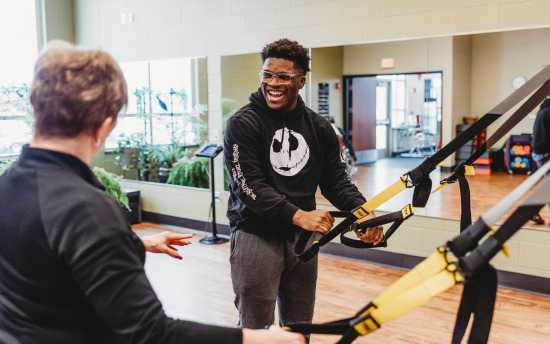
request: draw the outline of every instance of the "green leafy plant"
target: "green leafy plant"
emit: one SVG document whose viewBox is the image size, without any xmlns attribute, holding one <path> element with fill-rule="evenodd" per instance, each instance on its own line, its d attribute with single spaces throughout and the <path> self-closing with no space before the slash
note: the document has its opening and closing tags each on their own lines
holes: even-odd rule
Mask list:
<svg viewBox="0 0 550 344">
<path fill-rule="evenodd" d="M 160 162 L 162 167 L 171 168 L 182 158 L 187 154 L 186 150 L 180 146 L 176 141 L 166 145 L 161 145 L 153 147 L 151 149 L 152 158 L 156 158 Z"/>
<path fill-rule="evenodd" d="M 12 159 L 10 159 L 0 160 L 0 175 L 1 175 L 14 163 L 16 159 L 14 158 Z"/>
<path fill-rule="evenodd" d="M 207 158 L 191 157 L 193 158 L 184 158 L 174 165 L 166 184 L 170 184 L 204 188 L 209 188 L 209 162 Z"/>
<path fill-rule="evenodd" d="M 129 202 L 128 198 L 126 194 L 122 189 L 119 182 L 115 179 L 119 177 L 112 173 L 108 172 L 102 168 L 98 167 L 93 167 L 92 170 L 98 179 L 103 183 L 106 188 L 106 193 L 112 197 L 120 206 L 130 211 Z"/>
</svg>

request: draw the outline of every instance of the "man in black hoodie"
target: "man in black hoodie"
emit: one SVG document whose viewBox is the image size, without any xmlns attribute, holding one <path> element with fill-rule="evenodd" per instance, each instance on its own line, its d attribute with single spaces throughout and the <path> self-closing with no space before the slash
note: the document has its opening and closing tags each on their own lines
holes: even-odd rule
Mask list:
<svg viewBox="0 0 550 344">
<path fill-rule="evenodd" d="M 298 237 L 303 230 L 327 234 L 335 222 L 327 210 L 316 209 L 315 194 L 318 187 L 326 198 L 340 210 L 352 210 L 367 201 L 347 177 L 336 134 L 330 123 L 307 107 L 299 95 L 299 90 L 305 86 L 305 75 L 310 70 L 308 51 L 296 42 L 284 38 L 266 46 L 262 51 L 263 68 L 260 72 L 261 87 L 249 97 L 250 103 L 243 107 L 228 120 L 224 140 L 225 161 L 230 175 L 230 195 L 227 214 L 232 232 L 230 258 L 235 304 L 239 311 L 239 327 L 262 328 L 273 324 L 275 303 L 278 302 L 279 322 L 282 326 L 290 322 L 312 322 L 317 276 L 317 257 L 307 262 L 301 262 L 294 254 L 294 247 Z M 383 239 L 382 226 L 367 229 L 360 237 L 362 241 L 378 243 Z"/>
</svg>

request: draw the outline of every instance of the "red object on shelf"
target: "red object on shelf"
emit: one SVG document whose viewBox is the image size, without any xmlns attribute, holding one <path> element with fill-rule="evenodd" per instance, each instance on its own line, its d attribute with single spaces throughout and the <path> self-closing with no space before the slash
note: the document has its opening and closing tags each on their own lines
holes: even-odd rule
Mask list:
<svg viewBox="0 0 550 344">
<path fill-rule="evenodd" d="M 488 158 L 479 158 L 472 164 L 477 165 L 490 165 L 492 163 L 492 159 Z"/>
</svg>

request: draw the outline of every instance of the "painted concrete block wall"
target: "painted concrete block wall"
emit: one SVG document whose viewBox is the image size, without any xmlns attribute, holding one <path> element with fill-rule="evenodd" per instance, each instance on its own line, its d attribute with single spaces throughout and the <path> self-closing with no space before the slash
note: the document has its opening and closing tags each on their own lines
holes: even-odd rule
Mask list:
<svg viewBox="0 0 550 344">
<path fill-rule="evenodd" d="M 309 47 L 318 47 L 390 41 L 427 37 L 508 30 L 521 28 L 549 26 L 547 14 L 550 4 L 544 0 L 471 0 L 467 1 L 435 0 L 321 0 L 299 1 L 209 0 L 205 1 L 181 0 L 142 0 L 138 1 L 116 0 L 75 0 L 76 41 L 86 46 L 101 46 L 111 52 L 120 60 L 148 59 L 157 57 L 196 56 L 251 53 L 259 51 L 266 42 L 284 36 L 295 39 Z M 121 25 L 121 15 L 133 14 L 134 22 Z"/>
</svg>

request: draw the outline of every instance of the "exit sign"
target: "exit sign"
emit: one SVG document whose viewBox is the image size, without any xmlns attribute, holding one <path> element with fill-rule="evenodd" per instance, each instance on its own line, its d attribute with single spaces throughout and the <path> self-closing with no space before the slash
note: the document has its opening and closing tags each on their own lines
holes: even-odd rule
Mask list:
<svg viewBox="0 0 550 344">
<path fill-rule="evenodd" d="M 393 68 L 394 66 L 394 59 L 392 58 L 382 58 L 381 61 L 381 68 L 385 69 L 388 68 Z"/>
</svg>

